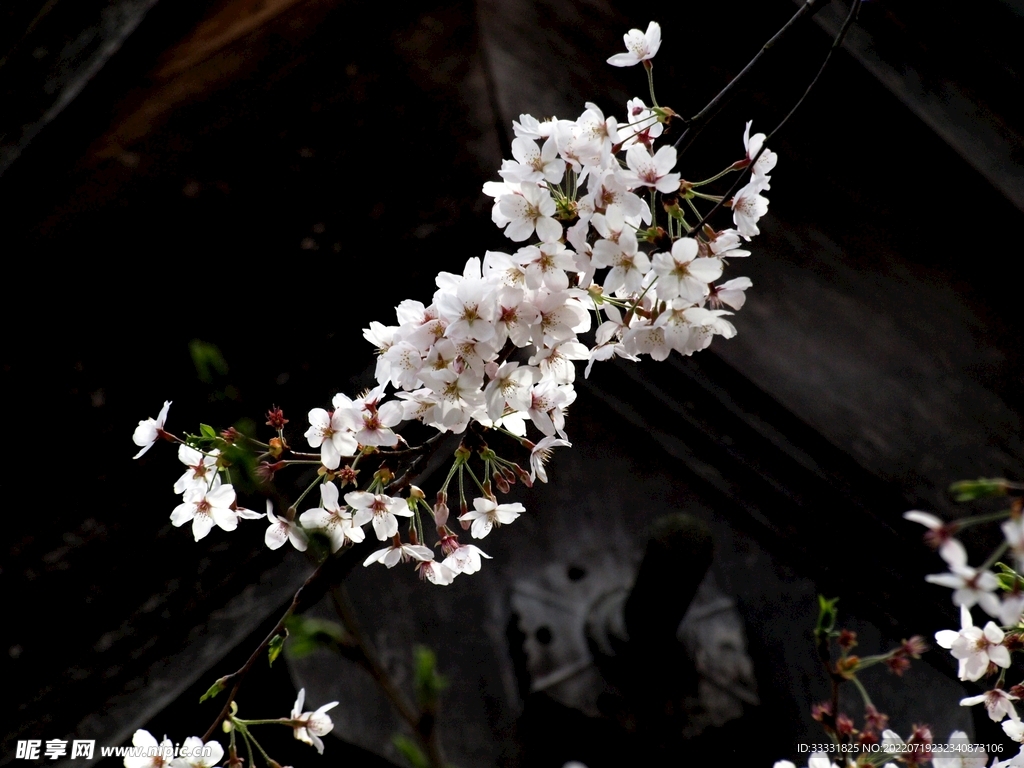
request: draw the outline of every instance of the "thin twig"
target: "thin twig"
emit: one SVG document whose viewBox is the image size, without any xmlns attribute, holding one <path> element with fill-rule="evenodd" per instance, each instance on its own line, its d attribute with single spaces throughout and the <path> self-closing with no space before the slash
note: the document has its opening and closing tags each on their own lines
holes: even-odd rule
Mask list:
<svg viewBox="0 0 1024 768">
<path fill-rule="evenodd" d="M 739 83 L 749 75 L 767 53 L 771 51 L 800 20 L 811 12 L 820 0 L 806 0 L 803 4 L 783 27 L 774 35 L 733 79 L 696 115 L 687 122 L 687 127 L 674 144 L 678 157 L 682 155 L 704 127 L 710 122 L 732 97 Z"/>
<path fill-rule="evenodd" d="M 359 660 L 361 664 L 371 676 L 398 713 L 419 740 L 426 751 L 432 768 L 444 768 L 445 762 L 437 734 L 435 717 L 430 713 L 418 710 L 393 680 L 376 654 L 375 650 L 362 631 L 356 616 L 355 610 L 347 591 L 343 586 L 335 585 L 330 590 L 333 605 L 338 616 L 350 636 L 354 641 L 359 652 Z"/>
<path fill-rule="evenodd" d="M 734 194 L 752 171 L 757 161 L 766 149 L 768 141 L 782 128 L 802 104 L 818 82 L 825 70 L 835 50 L 840 47 L 849 29 L 857 18 L 862 0 L 852 0 L 850 10 L 844 22 L 818 71 L 800 98 L 775 128 L 768 133 L 762 144 L 761 148 L 751 160 L 748 166 L 739 175 L 721 200 L 691 229 L 687 232 L 686 237 L 693 237 Z"/>
<path fill-rule="evenodd" d="M 288 608 L 274 627 L 249 657 L 243 666 L 219 680 L 224 685 L 235 682 L 220 712 L 203 737 L 204 742 L 209 740 L 218 726 L 228 714 L 242 683 L 254 664 L 276 635 L 281 634 L 288 619 L 300 609 L 320 598 L 314 587 L 319 588 L 320 584 L 329 576 L 333 576 L 339 568 L 345 569 L 353 561 L 347 554 L 352 550 L 345 550 L 335 556 L 328 557 L 314 570 L 295 594 Z"/>
</svg>

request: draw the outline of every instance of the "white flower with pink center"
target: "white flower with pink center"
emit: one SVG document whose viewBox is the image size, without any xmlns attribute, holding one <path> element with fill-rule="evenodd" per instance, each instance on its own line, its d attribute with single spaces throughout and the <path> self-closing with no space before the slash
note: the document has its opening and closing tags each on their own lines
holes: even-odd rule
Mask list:
<svg viewBox="0 0 1024 768">
<path fill-rule="evenodd" d="M 305 699 L 305 691 L 303 687 L 299 692 L 291 713 L 291 717 L 294 737 L 298 740 L 311 745 L 317 749 L 318 753 L 323 754 L 324 744 L 320 737 L 330 733 L 333 729 L 334 725 L 327 712 L 338 705 L 338 701 L 331 702 L 320 707 L 314 712 L 302 712 Z"/>
<path fill-rule="evenodd" d="M 961 604 L 961 627 L 960 631 L 944 630 L 935 633 L 936 643 L 941 647 L 950 650 L 952 656 L 959 661 L 959 679 L 975 681 L 986 675 L 990 662 L 1005 669 L 1010 666 L 1010 653 L 1002 643 L 1004 639 L 1004 632 L 989 620 L 984 629 L 974 626 L 969 609 Z"/>
<path fill-rule="evenodd" d="M 355 413 L 349 408 L 338 409 L 330 412 L 319 407 L 309 411 L 308 417 L 310 426 L 304 434 L 311 448 L 321 448 L 321 462 L 329 469 L 337 469 L 340 465 L 342 456 L 352 456 L 359 448 L 354 432 L 362 426 Z"/>
<path fill-rule="evenodd" d="M 650 60 L 655 56 L 661 46 L 661 28 L 657 22 L 651 21 L 645 33 L 637 29 L 632 29 L 623 36 L 627 52 L 614 55 L 607 60 L 608 64 L 619 67 L 632 66 L 641 62 Z"/>
<path fill-rule="evenodd" d="M 525 509 L 521 503 L 503 504 L 497 504 L 494 500 L 487 498 L 476 498 L 473 503 L 475 508 L 462 515 L 458 519 L 465 524 L 464 527 L 470 527 L 472 536 L 477 539 L 485 538 L 494 527 L 513 522 Z"/>
<path fill-rule="evenodd" d="M 345 495 L 345 501 L 355 512 L 357 521 L 367 513 L 372 515 L 371 521 L 378 540 L 385 541 L 399 533 L 397 516 L 411 517 L 413 513 L 404 499 L 391 497 L 383 494 L 374 494 L 363 491 L 354 491 Z"/>
<path fill-rule="evenodd" d="M 171 523 L 178 528 L 191 520 L 194 539 L 198 541 L 206 536 L 215 524 L 226 531 L 234 531 L 237 527 L 239 514 L 232 507 L 235 503 L 236 496 L 232 484 L 216 485 L 209 490 L 202 488 L 194 488 L 186 491 L 183 502 L 171 513 Z"/>
</svg>

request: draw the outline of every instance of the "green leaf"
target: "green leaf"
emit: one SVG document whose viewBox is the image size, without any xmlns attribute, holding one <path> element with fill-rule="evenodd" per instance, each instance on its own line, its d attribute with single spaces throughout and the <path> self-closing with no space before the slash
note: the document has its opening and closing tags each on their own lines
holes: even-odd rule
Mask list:
<svg viewBox="0 0 1024 768">
<path fill-rule="evenodd" d="M 218 435 L 214 428 L 209 425 L 205 424 L 200 424 L 200 431 L 201 437 L 209 439 L 216 439 Z"/>
<path fill-rule="evenodd" d="M 408 762 L 414 768 L 431 768 L 429 760 L 416 742 L 409 737 L 403 734 L 398 734 L 393 737 L 393 743 L 399 752 Z"/>
<path fill-rule="evenodd" d="M 833 631 L 837 618 L 837 605 L 839 598 L 826 599 L 823 595 L 818 595 L 819 607 L 819 613 L 815 629 L 815 637 L 820 638 L 823 633 L 826 634 Z"/>
<path fill-rule="evenodd" d="M 335 649 L 340 646 L 348 645 L 346 633 L 342 626 L 334 622 L 303 616 L 291 616 L 286 622 L 286 628 L 289 638 L 286 651 L 290 658 L 300 658 L 308 655 L 319 648 Z"/>
<path fill-rule="evenodd" d="M 970 501 L 982 498 L 1005 495 L 1008 487 L 1007 480 L 1000 478 L 980 478 L 976 480 L 965 480 L 956 482 L 951 485 L 949 490 L 953 494 L 956 501 L 961 502 Z"/>
<path fill-rule="evenodd" d="M 421 708 L 433 711 L 436 707 L 440 694 L 447 686 L 447 680 L 438 673 L 436 665 L 436 655 L 430 648 L 423 646 L 417 646 L 414 650 L 414 682 L 417 700 Z"/>
<path fill-rule="evenodd" d="M 288 635 L 288 631 L 286 628 L 282 634 L 276 634 L 271 640 L 268 646 L 268 662 L 271 667 L 278 657 L 283 649 L 285 640 Z"/>
<path fill-rule="evenodd" d="M 225 678 L 219 678 L 200 698 L 200 703 L 208 699 L 212 699 L 225 689 Z"/>
<path fill-rule="evenodd" d="M 212 383 L 215 374 L 224 375 L 228 372 L 228 366 L 218 347 L 213 344 L 195 338 L 189 345 L 189 350 L 199 379 L 205 383 Z"/>
</svg>

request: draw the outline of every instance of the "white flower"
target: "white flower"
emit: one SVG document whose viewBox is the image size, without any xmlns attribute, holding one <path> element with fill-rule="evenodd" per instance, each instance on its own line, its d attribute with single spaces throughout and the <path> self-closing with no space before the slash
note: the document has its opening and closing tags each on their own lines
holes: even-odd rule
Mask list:
<svg viewBox="0 0 1024 768">
<path fill-rule="evenodd" d="M 140 421 L 133 435 L 133 442 L 142 449 L 132 458 L 137 459 L 146 453 L 163 434 L 168 411 L 172 401 L 166 401 L 156 419 L 152 418 Z"/>
<path fill-rule="evenodd" d="M 345 495 L 345 502 L 355 510 L 357 520 L 368 512 L 371 516 L 372 524 L 379 541 L 385 541 L 398 533 L 398 522 L 396 516 L 411 517 L 413 513 L 404 499 L 391 497 L 381 494 L 373 494 L 362 491 L 355 491 Z"/>
<path fill-rule="evenodd" d="M 670 173 L 678 160 L 676 150 L 670 146 L 663 146 L 652 156 L 644 146 L 634 145 L 627 150 L 626 161 L 629 170 L 622 172 L 621 177 L 630 189 L 640 186 L 653 187 L 664 194 L 679 190 L 680 173 Z"/>
<path fill-rule="evenodd" d="M 173 742 L 165 736 L 164 740 L 158 744 L 157 740 L 147 730 L 139 729 L 133 735 L 132 743 L 136 747 L 145 748 L 149 755 L 126 756 L 123 761 L 125 768 L 161 768 L 168 764 L 174 752 Z"/>
<path fill-rule="evenodd" d="M 482 566 L 482 558 L 493 559 L 473 544 L 457 544 L 452 548 L 446 549 L 449 553 L 442 564 L 457 574 L 472 574 L 478 572 Z"/>
<path fill-rule="evenodd" d="M 387 568 L 392 568 L 400 561 L 414 559 L 421 562 L 433 560 L 433 552 L 427 547 L 423 545 L 399 544 L 376 551 L 364 560 L 364 567 L 377 562 L 382 562 Z"/>
<path fill-rule="evenodd" d="M 1019 720 L 1007 719 L 1002 722 L 1001 727 L 1009 738 L 1019 743 L 1024 741 L 1024 724 Z"/>
<path fill-rule="evenodd" d="M 746 299 L 745 291 L 754 285 L 748 277 L 739 277 L 711 287 L 708 299 L 709 306 L 713 309 L 721 309 L 723 304 L 731 307 L 736 310 L 742 309 Z"/>
<path fill-rule="evenodd" d="M 203 488 L 194 488 L 185 492 L 183 502 L 172 511 L 171 521 L 174 526 L 179 527 L 191 520 L 193 532 L 196 542 L 205 537 L 210 531 L 215 523 L 225 531 L 232 531 L 237 528 L 239 513 L 231 508 L 235 501 L 235 492 L 232 485 L 227 484 L 213 487 L 208 491 Z"/>
<path fill-rule="evenodd" d="M 206 488 L 213 484 L 219 452 L 215 449 L 206 455 L 187 445 L 183 444 L 179 446 L 178 455 L 179 460 L 189 468 L 175 483 L 173 489 L 175 493 L 182 493 L 191 488 Z"/>
<path fill-rule="evenodd" d="M 976 681 L 985 675 L 990 662 L 1007 669 L 1010 665 L 1010 655 L 1008 649 L 1001 644 L 1005 635 L 992 621 L 988 622 L 983 630 L 973 625 L 971 614 L 967 606 L 961 604 L 961 620 L 962 626 L 960 631 L 946 630 L 936 632 L 935 637 L 937 643 L 942 647 L 950 650 L 952 656 L 959 660 L 959 679 Z"/>
<path fill-rule="evenodd" d="M 525 509 L 521 503 L 506 504 L 498 505 L 495 501 L 485 498 L 476 498 L 473 503 L 475 509 L 467 512 L 459 517 L 460 521 L 471 525 L 471 532 L 473 537 L 479 539 L 484 538 L 494 527 L 513 522 Z"/>
<path fill-rule="evenodd" d="M 627 52 L 614 55 L 607 60 L 608 65 L 620 67 L 632 66 L 643 61 L 652 59 L 659 50 L 661 43 L 661 29 L 658 23 L 651 21 L 648 26 L 646 33 L 642 32 L 638 29 L 632 29 L 623 36 Z"/>
<path fill-rule="evenodd" d="M 181 756 L 170 761 L 170 768 L 211 768 L 221 761 L 224 755 L 224 749 L 218 741 L 203 742 L 200 737 L 190 737 L 185 740 L 179 753 Z"/>
<path fill-rule="evenodd" d="M 440 563 L 431 559 L 422 561 L 416 566 L 421 579 L 424 579 L 435 585 L 447 585 L 451 584 L 458 573 L 446 563 Z"/>
<path fill-rule="evenodd" d="M 952 599 L 954 604 L 969 608 L 978 603 L 985 612 L 994 617 L 999 617 L 1001 610 L 1000 600 L 993 593 L 998 587 L 998 581 L 993 573 L 986 571 L 980 571 L 966 565 L 965 561 L 954 560 L 949 563 L 950 572 L 925 576 L 927 582 L 954 589 Z M 948 553 L 958 557 L 959 551 L 951 548 Z"/>
<path fill-rule="evenodd" d="M 980 703 L 984 703 L 990 719 L 997 723 L 1008 717 L 1016 721 L 1020 720 L 1011 701 L 1018 700 L 1018 697 L 1009 694 L 998 687 L 979 695 L 965 698 L 960 701 L 960 706 L 972 706 Z"/>
<path fill-rule="evenodd" d="M 699 248 L 696 240 L 692 238 L 680 238 L 672 246 L 671 253 L 656 253 L 653 258 L 653 270 L 658 276 L 657 288 L 659 298 L 667 300 L 679 297 L 693 303 L 700 302 L 709 295 L 709 284 L 722 275 L 723 267 L 721 260 L 717 258 L 697 258 Z"/>
<path fill-rule="evenodd" d="M 808 768 L 838 768 L 828 758 L 824 753 L 812 753 L 808 760 Z M 773 768 L 797 768 L 792 762 L 787 760 L 782 760 L 775 763 Z"/>
<path fill-rule="evenodd" d="M 274 514 L 272 502 L 267 499 L 266 506 L 266 517 L 271 523 L 265 534 L 265 542 L 268 547 L 275 550 L 281 547 L 286 540 L 290 540 L 293 546 L 300 551 L 305 551 L 308 545 L 308 541 L 305 533 L 295 522 L 283 517 L 279 518 Z"/>
<path fill-rule="evenodd" d="M 911 510 L 903 514 L 904 519 L 924 525 L 929 531 L 925 536 L 926 542 L 938 549 L 940 556 L 949 564 L 955 564 L 965 565 L 967 561 L 967 554 L 965 549 L 959 541 L 952 537 L 951 529 L 939 518 L 933 514 L 917 510 Z"/>
<path fill-rule="evenodd" d="M 750 182 L 739 191 L 730 203 L 733 210 L 734 223 L 738 233 L 747 240 L 759 234 L 758 220 L 767 213 L 769 201 L 759 193 L 764 189 L 763 180 L 752 178 Z"/>
<path fill-rule="evenodd" d="M 326 713 L 339 704 L 336 700 L 322 706 L 314 712 L 302 712 L 305 695 L 304 687 L 299 692 L 291 714 L 294 736 L 298 740 L 316 747 L 319 753 L 323 754 L 324 745 L 320 737 L 332 731 L 334 726 L 332 720 Z"/>
<path fill-rule="evenodd" d="M 548 436 L 539 441 L 533 448 L 530 455 L 531 475 L 531 482 L 535 482 L 538 478 L 543 484 L 548 482 L 546 470 L 544 465 L 550 456 L 551 451 L 556 447 L 571 447 L 571 442 L 552 436 Z"/>
<path fill-rule="evenodd" d="M 750 132 L 752 121 L 748 121 L 744 133 L 744 144 L 748 161 L 753 161 L 754 157 L 761 151 L 760 156 L 752 169 L 753 178 L 763 181 L 763 189 L 770 189 L 768 173 L 772 171 L 777 162 L 777 154 L 767 149 L 761 150 L 766 137 L 762 132 L 751 136 Z"/>
<path fill-rule="evenodd" d="M 966 733 L 962 731 L 955 731 L 950 735 L 948 744 L 944 750 L 932 752 L 932 763 L 934 768 L 984 768 L 987 761 L 987 754 L 983 751 L 968 750 L 970 743 Z"/>
<path fill-rule="evenodd" d="M 341 457 L 352 455 L 358 450 L 358 443 L 353 432 L 363 427 L 362 421 L 356 415 L 352 409 L 343 408 L 330 412 L 320 408 L 310 410 L 308 416 L 310 426 L 305 433 L 309 445 L 314 448 L 321 448 L 321 462 L 329 469 L 337 469 L 340 465 Z"/>
<path fill-rule="evenodd" d="M 365 510 L 358 512 L 353 516 L 339 504 L 339 491 L 335 483 L 325 483 L 320 486 L 322 508 L 308 510 L 300 515 L 300 522 L 306 528 L 323 530 L 331 540 L 332 553 L 338 551 L 344 544 L 346 539 L 354 543 L 359 543 L 364 540 L 365 534 L 361 526 L 372 519 L 372 514 Z"/>
<path fill-rule="evenodd" d="M 514 241 L 519 242 L 525 241 L 536 231 L 538 238 L 546 243 L 557 240 L 562 236 L 562 226 L 553 217 L 556 211 L 556 206 L 547 189 L 540 188 L 536 184 L 526 183 L 521 186 L 520 193 L 503 195 L 498 201 L 498 208 L 508 222 L 505 235 Z"/>
</svg>

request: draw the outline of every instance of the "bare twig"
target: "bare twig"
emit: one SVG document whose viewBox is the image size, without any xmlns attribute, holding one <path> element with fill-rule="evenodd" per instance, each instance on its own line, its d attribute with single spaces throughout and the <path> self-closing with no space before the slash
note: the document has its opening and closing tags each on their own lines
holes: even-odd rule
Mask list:
<svg viewBox="0 0 1024 768">
<path fill-rule="evenodd" d="M 749 164 L 738 176 L 728 191 L 718 203 L 692 228 L 686 233 L 686 237 L 694 237 L 726 201 L 730 200 L 736 191 L 749 175 L 760 157 L 767 147 L 768 142 L 786 123 L 803 103 L 822 76 L 835 50 L 840 47 L 849 29 L 857 18 L 862 0 L 852 0 L 849 12 L 842 26 L 836 36 L 818 71 L 800 98 L 775 128 L 768 133 L 758 153 L 751 159 Z"/>
<path fill-rule="evenodd" d="M 674 144 L 678 157 L 682 155 L 700 132 L 728 102 L 735 93 L 738 86 L 759 64 L 762 60 L 787 34 L 801 19 L 824 6 L 824 0 L 806 0 L 782 28 L 774 35 L 733 79 L 696 115 L 687 121 L 687 127 Z"/>
</svg>

